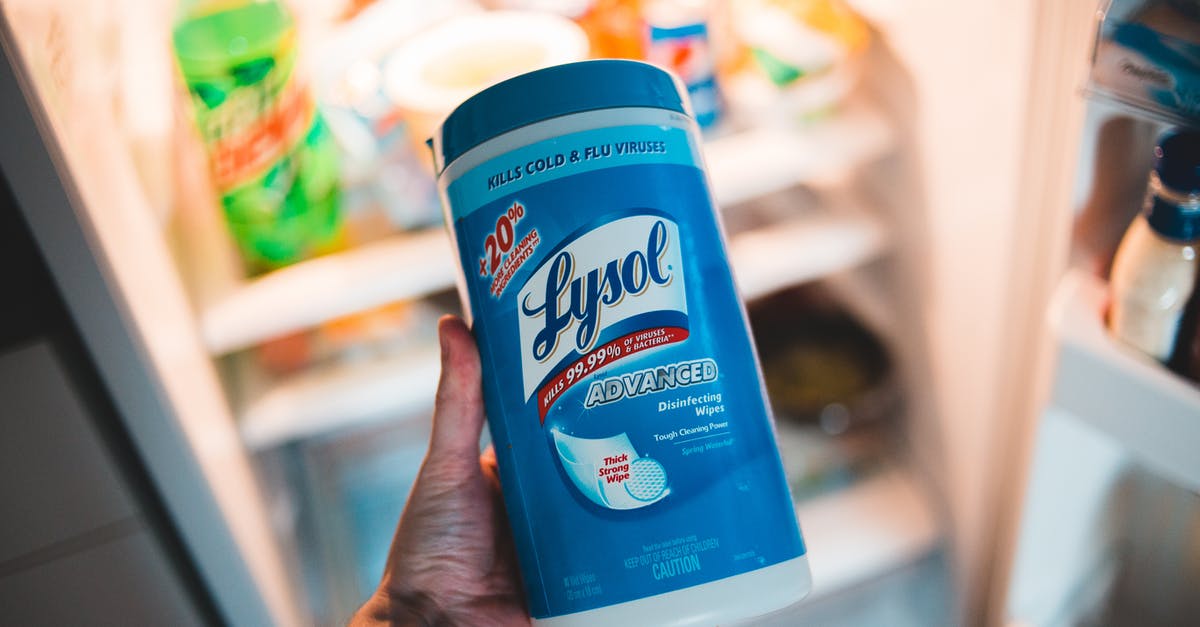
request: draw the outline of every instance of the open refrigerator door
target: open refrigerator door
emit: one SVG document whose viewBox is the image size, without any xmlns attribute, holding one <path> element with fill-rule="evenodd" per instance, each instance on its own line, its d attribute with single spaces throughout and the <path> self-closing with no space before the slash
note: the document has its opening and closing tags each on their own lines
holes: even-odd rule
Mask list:
<svg viewBox="0 0 1200 627">
<path fill-rule="evenodd" d="M 342 624 L 377 582 L 392 531 L 423 455 L 438 371 L 435 324 L 441 313 L 456 312 L 453 253 L 440 223 L 424 141 L 432 125 L 473 91 L 521 71 L 594 56 L 649 58 L 681 75 L 706 126 L 705 157 L 727 233 L 731 260 L 762 353 L 782 451 L 814 570 L 814 592 L 775 623 L 932 625 L 959 622 L 984 606 L 992 493 L 982 488 L 999 459 L 991 448 L 1004 383 L 1005 293 L 1022 217 L 1016 211 L 1028 96 L 1021 72 L 1032 59 L 1034 1 L 1002 7 L 880 1 L 734 2 L 412 2 L 408 0 L 160 3 L 135 0 L 9 1 L 4 9 L 5 103 L 28 119 L 22 138 L 2 151 L 4 172 L 78 319 L 112 386 L 126 403 L 127 424 L 226 619 L 235 624 Z M 189 29 L 248 6 L 273 17 L 228 21 L 207 40 Z M 152 386 L 121 378 L 133 367 L 111 352 L 119 335 Z M 960 77 L 977 70 L 995 76 L 985 89 L 964 95 Z"/>
<path fill-rule="evenodd" d="M 1012 413 L 1022 425 L 1009 444 L 1020 470 L 1008 481 L 989 616 L 995 625 L 1187 624 L 1197 612 L 1193 584 L 1200 569 L 1200 471 L 1194 445 L 1200 441 L 1200 396 L 1194 367 L 1196 236 L 1189 225 L 1198 215 L 1188 177 L 1197 167 L 1195 129 L 1200 123 L 1195 97 L 1200 75 L 1200 8 L 1193 2 L 1143 2 L 1116 0 L 1093 6 L 1043 8 L 1038 47 L 1064 63 L 1044 67 L 1037 77 L 1044 117 L 1031 133 L 1031 154 L 1041 155 L 1028 174 L 1035 183 L 1026 198 L 1029 225 L 1040 224 L 1020 289 L 1035 301 L 1021 315 L 1031 322 L 1013 341 L 1022 348 L 1023 372 L 1011 374 L 1027 391 Z"/>
<path fill-rule="evenodd" d="M 4 156 L 4 173 L 41 246 L 71 310 L 82 331 L 130 433 L 223 615 L 236 622 L 301 624 L 299 606 L 271 528 L 267 508 L 236 430 L 212 361 L 198 340 L 192 311 L 162 229 L 166 208 L 176 200 L 169 166 L 173 149 L 167 138 L 171 124 L 170 65 L 157 62 L 163 52 L 150 39 L 126 42 L 137 50 L 115 50 L 118 6 L 108 3 L 53 4 L 15 3 L 4 6 L 4 108 L 11 127 Z M 127 60 L 123 67 L 145 72 L 148 88 L 124 99 L 118 92 L 116 56 Z M 153 28 L 160 23 L 151 9 L 129 22 L 135 28 Z M 117 103 L 137 100 L 137 109 L 120 116 Z M 21 57 L 31 59 L 27 66 L 13 63 Z"/>
</svg>

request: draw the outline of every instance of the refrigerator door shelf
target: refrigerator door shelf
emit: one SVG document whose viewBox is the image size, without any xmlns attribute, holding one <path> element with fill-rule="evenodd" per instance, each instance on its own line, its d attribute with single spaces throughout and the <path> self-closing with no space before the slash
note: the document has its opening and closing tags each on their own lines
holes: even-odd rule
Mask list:
<svg viewBox="0 0 1200 627">
<path fill-rule="evenodd" d="M 245 282 L 235 283 L 199 308 L 203 340 L 212 355 L 223 355 L 336 318 L 396 301 L 417 298 L 454 286 L 454 256 L 441 228 L 397 236 L 342 253 L 309 260 Z M 895 144 L 892 128 L 878 109 L 865 104 L 850 103 L 842 110 L 818 122 L 785 128 L 757 128 L 721 136 L 706 143 L 705 153 L 718 206 L 726 208 L 799 185 L 827 186 L 846 181 L 858 167 L 883 155 Z M 736 266 L 739 249 L 746 270 L 738 272 L 747 298 L 859 264 L 874 257 L 883 247 L 883 229 L 867 217 L 806 220 L 747 237 L 745 246 L 732 242 Z"/>
<path fill-rule="evenodd" d="M 1068 414 L 1111 438 L 1149 469 L 1166 479 L 1194 492 L 1200 492 L 1200 459 L 1195 448 L 1200 439 L 1200 390 L 1152 359 L 1141 355 L 1110 337 L 1104 326 L 1102 315 L 1108 291 L 1105 283 L 1082 272 L 1075 271 L 1068 274 L 1060 284 L 1051 313 L 1058 336 L 1059 349 L 1050 406 Z"/>
</svg>

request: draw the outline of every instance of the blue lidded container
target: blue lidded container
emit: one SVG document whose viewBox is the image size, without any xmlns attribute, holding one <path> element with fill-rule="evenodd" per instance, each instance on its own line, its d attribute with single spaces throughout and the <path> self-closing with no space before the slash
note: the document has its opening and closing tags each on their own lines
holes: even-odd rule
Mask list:
<svg viewBox="0 0 1200 627">
<path fill-rule="evenodd" d="M 682 87 L 672 75 L 646 63 L 601 59 L 553 67 L 509 79 L 470 98 L 451 114 L 430 141 L 446 220 L 460 266 L 459 291 L 481 351 L 486 409 L 531 614 L 538 625 L 693 625 L 722 624 L 779 609 L 803 599 L 811 586 L 806 554 L 782 467 L 756 356 L 700 154 L 699 131 Z"/>
</svg>

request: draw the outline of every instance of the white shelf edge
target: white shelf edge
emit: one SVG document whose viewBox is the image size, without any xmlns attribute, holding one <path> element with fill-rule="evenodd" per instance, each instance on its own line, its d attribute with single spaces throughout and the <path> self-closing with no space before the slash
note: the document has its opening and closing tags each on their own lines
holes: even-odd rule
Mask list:
<svg viewBox="0 0 1200 627">
<path fill-rule="evenodd" d="M 1195 450 L 1200 439 L 1200 390 L 1152 359 L 1122 345 L 1107 334 L 1101 315 L 1108 295 L 1105 282 L 1075 270 L 1063 279 L 1050 312 L 1058 336 L 1059 352 L 1050 404 L 1111 437 L 1148 468 L 1190 490 L 1200 493 L 1200 457 Z"/>
<path fill-rule="evenodd" d="M 202 332 L 209 351 L 218 355 L 244 348 L 266 339 L 292 332 L 341 316 L 404 299 L 413 298 L 454 286 L 454 258 L 444 232 L 431 231 L 366 246 L 343 254 L 319 258 L 273 273 L 210 307 L 202 316 Z M 729 246 L 732 266 L 744 298 L 751 300 L 787 286 L 798 284 L 860 265 L 882 254 L 888 243 L 882 223 L 870 215 L 828 211 L 732 236 Z"/>
<path fill-rule="evenodd" d="M 861 101 L 850 101 L 830 117 L 799 127 L 782 127 L 768 124 L 708 140 L 704 146 L 705 159 L 717 205 L 727 207 L 797 185 L 806 183 L 818 186 L 843 180 L 857 168 L 883 155 L 895 145 L 895 135 L 891 124 L 876 106 Z"/>
<path fill-rule="evenodd" d="M 205 345 L 213 355 L 224 354 L 333 319 L 397 301 L 418 297 L 455 285 L 455 263 L 445 232 L 439 228 L 388 239 L 338 254 L 323 256 L 282 269 L 250 282 L 205 308 L 201 316 L 201 330 Z"/>
<path fill-rule="evenodd" d="M 201 306 L 200 323 L 203 342 L 212 355 L 222 355 L 332 319 L 396 301 L 416 298 L 454 286 L 456 262 L 441 228 L 391 238 L 342 253 L 312 259 L 246 282 L 221 298 Z M 803 183 L 836 180 L 857 166 L 884 153 L 895 143 L 892 129 L 882 114 L 871 105 L 852 102 L 826 120 L 795 129 L 764 127 L 720 137 L 705 144 L 705 155 L 718 205 L 728 206 Z M 869 234 L 868 241 L 852 239 L 845 242 L 849 249 L 831 266 L 838 271 L 872 245 Z M 823 259 L 834 259 L 829 250 L 835 246 L 817 238 L 812 245 L 824 248 Z M 742 287 L 754 296 L 759 288 L 751 278 Z M 795 283 L 826 271 L 815 267 L 809 275 L 798 274 Z"/>
<path fill-rule="evenodd" d="M 354 362 L 319 368 L 290 377 L 246 404 L 238 414 L 243 443 L 251 450 L 261 450 L 293 440 L 328 433 L 339 429 L 399 419 L 425 412 L 432 408 L 440 369 L 438 349 L 433 346 L 363 363 Z"/>
<path fill-rule="evenodd" d="M 865 478 L 847 488 L 810 500 L 797 503 L 797 512 L 806 544 L 813 577 L 813 590 L 806 603 L 840 592 L 918 560 L 936 548 L 942 540 L 942 533 L 931 503 L 911 473 L 899 468 L 889 468 L 876 475 Z"/>
<path fill-rule="evenodd" d="M 741 233 L 731 238 L 729 244 L 730 262 L 742 296 L 745 300 L 752 300 L 781 289 L 831 275 L 863 264 L 880 256 L 887 249 L 888 241 L 882 222 L 870 215 L 841 212 L 827 212 Z"/>
</svg>

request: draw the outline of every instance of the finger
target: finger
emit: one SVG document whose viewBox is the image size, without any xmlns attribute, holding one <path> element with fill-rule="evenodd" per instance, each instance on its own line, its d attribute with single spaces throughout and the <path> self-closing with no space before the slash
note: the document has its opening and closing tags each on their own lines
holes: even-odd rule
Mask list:
<svg viewBox="0 0 1200 627">
<path fill-rule="evenodd" d="M 484 467 L 495 468 L 497 465 L 497 459 L 495 451 L 494 444 L 489 444 L 480 455 L 481 463 Z"/>
<path fill-rule="evenodd" d="M 495 451 L 494 446 L 489 444 L 485 450 L 480 456 L 480 463 L 483 474 L 488 481 L 492 488 L 498 492 L 500 488 L 498 464 Z"/>
<path fill-rule="evenodd" d="M 461 319 L 447 315 L 439 320 L 438 329 L 441 348 L 441 374 L 436 397 L 429 456 L 464 455 L 463 459 L 475 459 L 478 454 L 479 440 L 484 419 L 481 385 L 481 369 L 479 355 L 471 333 Z"/>
</svg>

